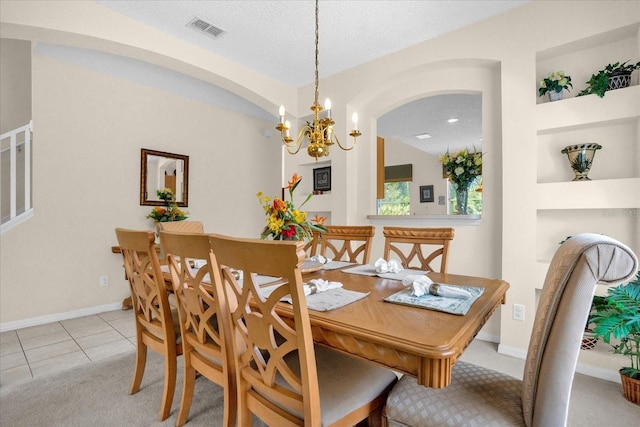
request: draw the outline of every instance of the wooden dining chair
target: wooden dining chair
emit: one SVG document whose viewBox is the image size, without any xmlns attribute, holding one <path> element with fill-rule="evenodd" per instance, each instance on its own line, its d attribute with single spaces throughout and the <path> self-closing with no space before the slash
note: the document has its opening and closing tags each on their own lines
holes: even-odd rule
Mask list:
<svg viewBox="0 0 640 427">
<path fill-rule="evenodd" d="M 386 412 L 389 426 L 440 426 L 445 419 L 447 426 L 489 425 L 504 426 L 566 426 L 572 384 L 585 325 L 591 309 L 593 295 L 597 284 L 617 285 L 634 277 L 638 269 L 638 258 L 628 247 L 611 238 L 596 234 L 575 235 L 560 246 L 553 258 L 546 276 L 536 313 L 524 370 L 523 381 L 489 369 L 460 361 L 453 368 L 451 385 L 442 389 L 430 389 L 417 384 L 416 379 L 405 376 L 398 383 L 388 397 Z"/>
<path fill-rule="evenodd" d="M 162 231 L 176 232 L 191 233 L 204 233 L 204 229 L 202 221 L 194 221 L 184 220 L 182 221 L 159 222 L 156 224 L 159 232 Z"/>
<path fill-rule="evenodd" d="M 338 261 L 345 261 L 362 264 L 366 264 L 369 262 L 371 245 L 375 231 L 375 226 L 348 226 L 332 225 L 327 227 L 327 231 L 322 235 L 321 239 L 320 254 L 325 257 Z"/>
<path fill-rule="evenodd" d="M 443 273 L 447 273 L 448 255 L 450 243 L 454 236 L 454 228 L 416 228 L 394 227 L 383 227 L 383 234 L 385 238 L 385 243 L 383 255 L 384 259 L 388 260 L 394 256 L 397 256 L 404 268 L 415 268 L 427 271 L 436 271 Z M 433 269 L 432 264 L 440 256 L 440 261 L 439 270 Z"/>
<path fill-rule="evenodd" d="M 392 371 L 320 346 L 314 346 L 308 310 L 305 301 L 302 276 L 299 267 L 306 256 L 301 242 L 239 239 L 211 234 L 210 243 L 220 274 L 214 279 L 216 293 L 225 295 L 224 302 L 229 305 L 238 392 L 238 427 L 249 426 L 254 414 L 269 426 L 352 426 L 365 419 L 381 421 L 381 410 L 389 389 L 398 379 Z M 281 278 L 280 285 L 266 299 L 261 294 L 257 282 L 258 274 Z M 283 309 L 293 313 L 293 319 L 281 317 L 279 313 L 281 304 Z M 279 301 L 288 294 L 291 298 L 291 305 Z M 242 272 L 242 283 L 240 283 L 234 270 Z"/>
<path fill-rule="evenodd" d="M 306 242 L 304 246 L 304 250 L 307 255 L 307 257 L 312 257 L 316 255 L 318 251 L 318 247 L 320 243 L 320 239 L 321 237 L 319 232 L 313 230 L 312 234 L 312 238 L 308 241 Z"/>
<path fill-rule="evenodd" d="M 116 233 L 119 245 L 123 254 L 125 271 L 130 287 L 136 327 L 136 361 L 134 374 L 129 394 L 134 394 L 139 391 L 146 365 L 147 349 L 151 349 L 164 357 L 164 387 L 159 416 L 160 421 L 165 420 L 170 414 L 176 382 L 177 356 L 183 354 L 176 311 L 171 309 L 165 284 L 157 253 L 154 231 L 140 231 L 117 228 Z"/>
<path fill-rule="evenodd" d="M 221 308 L 213 295 L 211 281 L 214 276 L 211 259 L 211 249 L 208 235 L 201 234 L 168 232 L 160 231 L 160 240 L 166 255 L 174 291 L 178 304 L 180 325 L 183 347 L 183 383 L 182 396 L 176 426 L 180 427 L 187 422 L 194 393 L 196 373 L 223 387 L 224 391 L 224 413 L 223 426 L 230 427 L 235 425 L 237 405 L 234 368 L 230 350 L 230 327 L 227 316 L 219 315 Z M 191 264 L 197 261 L 205 264 L 194 268 Z"/>
</svg>

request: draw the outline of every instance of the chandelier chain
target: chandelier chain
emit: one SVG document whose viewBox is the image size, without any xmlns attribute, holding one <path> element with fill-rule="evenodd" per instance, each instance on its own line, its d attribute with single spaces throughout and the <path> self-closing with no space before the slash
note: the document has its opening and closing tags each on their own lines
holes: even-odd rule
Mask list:
<svg viewBox="0 0 640 427">
<path fill-rule="evenodd" d="M 335 123 L 332 118 L 331 109 L 329 98 L 325 103 L 326 112 L 321 119 L 320 112 L 324 109 L 318 104 L 319 91 L 319 0 L 315 0 L 315 85 L 314 104 L 310 107 L 314 114 L 313 122 L 309 122 L 301 127 L 295 140 L 290 136 L 290 122 L 285 120 L 285 108 L 282 104 L 279 111 L 280 121 L 275 128 L 280 132 L 282 141 L 290 154 L 297 154 L 304 143 L 307 142 L 307 153 L 317 161 L 319 157 L 325 157 L 329 155 L 330 147 L 335 143 L 343 150 L 348 151 L 354 148 L 358 138 L 361 134 L 357 127 L 357 113 L 353 114 L 354 128 L 349 134 L 353 139 L 353 144 L 351 147 L 343 146 L 333 129 Z"/>
<path fill-rule="evenodd" d="M 318 1 L 316 1 L 315 8 L 315 96 L 314 101 L 315 99 L 315 104 L 318 104 L 319 90 L 319 74 L 318 70 L 319 68 L 319 59 L 318 61 L 319 53 L 319 10 Z"/>
</svg>

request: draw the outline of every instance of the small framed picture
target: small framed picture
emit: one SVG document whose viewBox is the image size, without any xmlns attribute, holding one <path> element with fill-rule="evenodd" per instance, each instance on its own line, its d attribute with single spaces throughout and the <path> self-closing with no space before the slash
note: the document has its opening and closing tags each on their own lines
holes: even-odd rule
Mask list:
<svg viewBox="0 0 640 427">
<path fill-rule="evenodd" d="M 324 167 L 322 168 L 313 169 L 313 191 L 331 191 L 331 167 Z"/>
<path fill-rule="evenodd" d="M 428 202 L 434 202 L 434 190 L 433 192 L 434 186 L 432 185 L 428 185 L 424 186 L 420 186 L 420 201 L 421 203 Z"/>
</svg>

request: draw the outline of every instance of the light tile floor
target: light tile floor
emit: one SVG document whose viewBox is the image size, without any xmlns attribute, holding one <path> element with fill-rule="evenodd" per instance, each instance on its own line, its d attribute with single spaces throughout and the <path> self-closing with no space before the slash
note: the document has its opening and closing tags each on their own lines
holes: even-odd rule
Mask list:
<svg viewBox="0 0 640 427">
<path fill-rule="evenodd" d="M 135 351 L 135 326 L 132 310 L 117 310 L 108 312 L 10 331 L 0 333 L 0 386 L 21 382 L 103 359 L 118 354 Z"/>
</svg>

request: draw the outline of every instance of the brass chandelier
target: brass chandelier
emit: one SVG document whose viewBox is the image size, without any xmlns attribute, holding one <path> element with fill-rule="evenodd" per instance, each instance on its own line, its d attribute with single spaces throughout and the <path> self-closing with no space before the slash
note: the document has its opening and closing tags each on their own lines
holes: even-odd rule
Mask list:
<svg viewBox="0 0 640 427">
<path fill-rule="evenodd" d="M 318 0 L 316 0 L 315 15 L 315 96 L 313 105 L 309 108 L 314 112 L 314 117 L 313 122 L 307 122 L 300 130 L 295 140 L 290 135 L 290 130 L 291 126 L 288 120 L 285 121 L 285 108 L 282 104 L 279 109 L 279 115 L 280 121 L 276 128 L 281 134 L 281 138 L 287 150 L 291 154 L 297 154 L 305 141 L 308 141 L 307 151 L 309 155 L 317 160 L 321 157 L 329 156 L 331 146 L 337 144 L 341 149 L 346 151 L 351 150 L 357 141 L 357 137 L 361 135 L 358 129 L 358 117 L 357 112 L 353 114 L 354 129 L 349 134 L 353 139 L 353 145 L 348 148 L 342 145 L 333 129 L 334 122 L 331 113 L 331 102 L 327 97 L 325 104 L 326 113 L 323 118 L 320 118 L 320 113 L 323 109 L 318 102 L 318 29 L 319 25 L 318 12 Z"/>
</svg>

